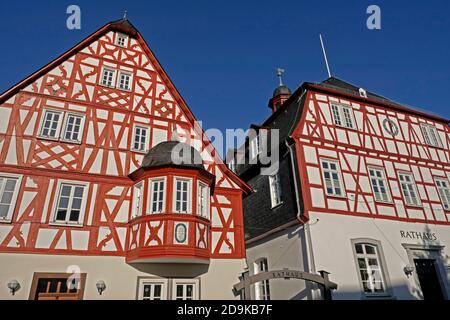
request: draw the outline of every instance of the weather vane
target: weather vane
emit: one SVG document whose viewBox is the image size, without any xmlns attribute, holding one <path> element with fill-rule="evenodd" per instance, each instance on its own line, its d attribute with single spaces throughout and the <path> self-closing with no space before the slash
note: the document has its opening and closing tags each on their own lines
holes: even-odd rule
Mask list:
<svg viewBox="0 0 450 320">
<path fill-rule="evenodd" d="M 125 10 L 124 13 L 123 19 L 126 20 L 127 20 L 127 10 Z"/>
<path fill-rule="evenodd" d="M 282 77 L 285 72 L 285 70 L 281 68 L 277 68 L 277 76 L 279 79 L 279 86 L 283 86 Z"/>
</svg>

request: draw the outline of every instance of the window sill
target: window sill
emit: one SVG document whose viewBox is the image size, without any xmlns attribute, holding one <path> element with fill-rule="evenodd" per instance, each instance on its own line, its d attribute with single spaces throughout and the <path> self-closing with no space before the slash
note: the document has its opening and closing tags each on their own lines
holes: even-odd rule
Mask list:
<svg viewBox="0 0 450 320">
<path fill-rule="evenodd" d="M 127 92 L 131 92 L 132 91 L 131 87 L 130 89 L 124 88 L 117 87 L 119 88 L 116 89 Z"/>
<path fill-rule="evenodd" d="M 81 228 L 85 226 L 83 224 L 75 223 L 71 223 L 55 222 L 50 222 L 49 224 L 50 226 L 65 227 L 72 227 Z"/>
<path fill-rule="evenodd" d="M 422 204 L 418 205 L 410 204 L 405 204 L 406 209 L 407 208 L 416 209 L 424 209 L 424 206 Z"/>
<path fill-rule="evenodd" d="M 281 202 L 271 207 L 272 210 L 276 209 L 282 206 L 284 203 L 282 200 Z"/>
<path fill-rule="evenodd" d="M 346 199 L 351 200 L 345 195 L 333 195 L 327 194 L 327 197 L 332 198 L 338 199 L 340 200 L 344 200 Z"/>
<path fill-rule="evenodd" d="M 74 144 L 80 145 L 83 143 L 80 141 L 68 140 L 64 139 L 60 139 L 60 141 L 65 143 Z"/>
<path fill-rule="evenodd" d="M 148 151 L 139 150 L 133 149 L 130 150 L 133 152 L 135 152 L 140 154 L 144 154 L 144 155 L 148 153 Z"/>
<path fill-rule="evenodd" d="M 116 89 L 116 87 L 111 85 L 112 86 L 100 83 L 98 85 L 103 87 L 112 89 Z"/>
<path fill-rule="evenodd" d="M 375 200 L 374 200 L 375 203 L 380 204 L 385 204 L 394 205 L 396 204 L 392 201 Z"/>
<path fill-rule="evenodd" d="M 55 141 L 59 141 L 60 139 L 57 137 L 53 138 L 53 137 L 44 136 L 38 135 L 37 138 L 41 140 Z"/>
<path fill-rule="evenodd" d="M 10 224 L 12 223 L 12 219 L 0 219 L 0 224 Z"/>
</svg>

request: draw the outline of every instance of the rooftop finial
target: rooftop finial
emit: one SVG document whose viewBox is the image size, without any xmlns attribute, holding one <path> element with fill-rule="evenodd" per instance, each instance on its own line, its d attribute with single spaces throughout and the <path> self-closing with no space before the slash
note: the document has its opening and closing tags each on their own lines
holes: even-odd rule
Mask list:
<svg viewBox="0 0 450 320">
<path fill-rule="evenodd" d="M 277 68 L 277 76 L 279 79 L 279 86 L 283 86 L 282 77 L 285 72 L 285 70 L 281 68 Z"/>
<path fill-rule="evenodd" d="M 127 10 L 125 10 L 124 13 L 123 20 L 127 20 Z"/>
</svg>

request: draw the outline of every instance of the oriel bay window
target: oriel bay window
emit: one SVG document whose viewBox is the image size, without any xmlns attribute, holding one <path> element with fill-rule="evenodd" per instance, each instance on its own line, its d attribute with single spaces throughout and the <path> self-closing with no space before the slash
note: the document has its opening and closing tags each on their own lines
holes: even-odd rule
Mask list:
<svg viewBox="0 0 450 320">
<path fill-rule="evenodd" d="M 204 183 L 200 182 L 198 183 L 197 196 L 197 214 L 203 217 L 208 218 L 209 218 L 209 201 L 210 195 L 209 186 Z"/>
<path fill-rule="evenodd" d="M 136 184 L 133 189 L 133 217 L 137 217 L 142 215 L 143 192 L 143 182 L 139 182 L 141 183 Z"/>
<path fill-rule="evenodd" d="M 165 195 L 166 191 L 165 184 L 165 178 L 156 178 L 150 180 L 150 213 L 162 213 L 165 209 Z"/>
<path fill-rule="evenodd" d="M 192 181 L 188 179 L 177 178 L 174 179 L 174 199 L 173 208 L 174 212 L 181 213 L 191 213 L 191 185 Z"/>
<path fill-rule="evenodd" d="M 84 210 L 84 196 L 86 185 L 67 183 L 60 183 L 59 191 L 56 203 L 56 209 L 54 215 L 53 222 L 57 223 L 74 224 L 81 224 L 84 215 L 82 211 Z"/>
</svg>

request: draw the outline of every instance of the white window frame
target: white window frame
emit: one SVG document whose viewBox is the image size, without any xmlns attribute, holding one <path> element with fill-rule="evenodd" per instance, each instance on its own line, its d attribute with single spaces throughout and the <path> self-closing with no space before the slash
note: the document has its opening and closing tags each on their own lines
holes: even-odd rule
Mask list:
<svg viewBox="0 0 450 320">
<path fill-rule="evenodd" d="M 268 279 L 255 283 L 255 300 L 270 300 L 270 283 Z M 263 272 L 269 271 L 269 266 L 268 259 L 264 257 L 257 259 L 254 263 L 254 273 L 255 275 L 260 273 Z M 267 269 L 268 270 L 262 270 L 261 267 L 261 263 L 265 261 L 265 265 Z M 261 292 L 265 290 L 265 293 Z"/>
<path fill-rule="evenodd" d="M 100 85 L 106 87 L 111 88 L 115 88 L 116 80 L 117 70 L 111 67 L 105 66 L 106 67 L 102 67 L 102 70 L 100 76 Z M 103 82 L 104 75 L 105 71 L 109 71 L 113 73 L 111 83 L 111 85 L 104 83 Z"/>
<path fill-rule="evenodd" d="M 270 175 L 268 181 L 269 179 L 269 186 L 271 198 L 271 204 L 272 208 L 278 206 L 283 203 L 280 175 L 278 171 L 277 173 Z"/>
<path fill-rule="evenodd" d="M 142 181 L 133 186 L 133 193 L 132 214 L 132 218 L 136 218 L 137 217 L 142 216 L 145 214 L 143 206 L 144 186 L 144 182 Z"/>
<path fill-rule="evenodd" d="M 138 292 L 138 300 L 144 300 L 144 286 L 147 285 L 161 285 L 161 300 L 167 300 L 168 294 L 168 279 L 162 279 L 144 278 L 140 278 L 138 284 L 139 287 Z M 153 295 L 153 298 L 151 293 L 151 299 L 148 300 L 153 300 L 154 296 Z"/>
<path fill-rule="evenodd" d="M 57 191 L 56 196 L 54 200 L 52 213 L 50 221 L 50 225 L 65 226 L 69 225 L 72 226 L 76 226 L 83 227 L 84 218 L 86 213 L 85 211 L 87 202 L 89 187 L 90 184 L 88 182 L 84 182 L 71 180 L 59 180 L 57 184 Z M 80 208 L 80 214 L 78 218 L 78 222 L 70 222 L 67 217 L 70 217 L 69 209 L 66 215 L 66 222 L 60 221 L 56 221 L 60 195 L 62 190 L 62 185 L 80 186 L 84 187 L 83 196 Z M 72 197 L 72 199 L 70 203 L 74 202 Z"/>
<path fill-rule="evenodd" d="M 356 270 L 362 295 L 364 298 L 369 298 L 392 297 L 392 288 L 390 282 L 389 276 L 385 259 L 382 247 L 381 242 L 377 240 L 368 239 L 364 238 L 358 239 L 352 239 L 351 242 L 354 259 L 356 266 Z M 381 277 L 381 282 L 383 286 L 384 291 L 380 292 L 366 292 L 364 289 L 363 280 L 361 274 L 361 270 L 359 264 L 358 258 L 364 259 L 365 261 L 367 271 L 372 269 L 368 268 L 368 258 L 376 258 Z M 375 254 L 357 253 L 356 249 L 356 245 L 360 245 L 364 246 L 367 245 L 371 246 L 375 248 Z M 368 280 L 372 279 L 372 275 L 367 274 L 369 275 Z"/>
<path fill-rule="evenodd" d="M 193 285 L 193 295 L 192 299 L 197 301 L 200 297 L 200 286 L 199 279 L 173 279 L 172 282 L 172 292 L 171 296 L 172 300 L 176 300 L 177 294 L 176 289 L 177 285 Z M 183 297 L 186 297 L 185 293 L 185 289 L 183 289 Z"/>
<path fill-rule="evenodd" d="M 192 178 L 178 177 L 174 177 L 173 184 L 173 195 L 172 210 L 174 213 L 187 214 L 191 214 L 192 212 Z M 176 211 L 176 198 L 177 188 L 176 190 L 177 181 L 184 181 L 188 182 L 187 187 L 188 185 L 187 196 L 187 210 L 186 212 L 182 211 Z"/>
<path fill-rule="evenodd" d="M 132 89 L 133 78 L 133 74 L 131 72 L 123 71 L 119 71 L 118 75 L 117 86 L 118 89 L 126 91 L 131 91 Z M 129 82 L 128 87 L 122 87 L 121 84 L 121 79 L 122 75 L 126 75 L 129 76 Z"/>
<path fill-rule="evenodd" d="M 132 147 L 131 149 L 136 152 L 144 153 L 148 152 L 149 138 L 150 132 L 150 128 L 147 126 L 139 124 L 135 124 L 133 128 Z M 142 130 L 143 129 L 144 129 L 146 133 L 145 137 L 144 150 L 138 149 L 135 148 L 136 134 L 136 132 L 138 128 Z M 141 143 L 139 140 L 139 144 Z"/>
<path fill-rule="evenodd" d="M 398 175 L 400 186 L 401 191 L 404 199 L 406 203 L 406 205 L 411 206 L 420 207 L 422 206 L 422 202 L 420 198 L 420 195 L 418 191 L 417 185 L 415 181 L 414 176 L 411 172 L 400 171 L 399 173 L 398 171 Z M 411 190 L 407 188 L 409 195 L 409 196 L 406 195 L 403 188 L 403 183 L 405 183 L 412 186 L 412 189 L 416 198 L 418 202 L 417 203 L 413 203 L 408 201 L 408 197 L 412 199 L 411 194 Z M 412 179 L 411 180 L 410 182 L 402 182 L 401 180 L 401 176 L 408 176 Z"/>
<path fill-rule="evenodd" d="M 446 211 L 450 211 L 450 187 L 449 180 L 445 178 L 441 177 L 435 177 L 435 183 L 442 206 L 445 212 Z M 443 186 L 442 183 L 446 183 L 446 187 Z M 438 185 L 441 184 L 440 186 Z"/>
<path fill-rule="evenodd" d="M 329 196 L 336 197 L 345 198 L 346 196 L 345 187 L 343 179 L 339 161 L 337 160 L 329 159 L 325 158 L 321 158 L 320 161 L 320 167 L 324 184 L 323 186 L 327 195 Z M 340 186 L 341 192 L 341 194 L 337 194 L 333 191 L 337 188 L 334 184 L 334 179 L 331 179 L 332 185 L 333 193 L 329 193 L 327 187 L 325 174 L 325 170 L 323 167 L 323 163 L 325 162 L 329 163 L 327 164 L 334 163 L 336 166 L 337 170 L 329 169 L 327 170 L 330 171 L 336 171 L 336 172 L 338 176 L 338 181 Z"/>
<path fill-rule="evenodd" d="M 251 139 L 250 142 L 250 155 L 251 159 L 255 159 L 260 153 L 260 146 L 259 135 L 257 135 Z"/>
<path fill-rule="evenodd" d="M 205 183 L 201 181 L 198 181 L 197 186 L 197 215 L 209 219 L 210 215 L 210 187 Z M 205 198 L 206 203 L 204 208 L 205 210 L 203 211 L 200 206 L 201 198 Z M 204 188 L 204 192 L 202 195 L 202 188 Z"/>
<path fill-rule="evenodd" d="M 5 173 L 0 172 L 0 176 L 1 178 L 12 179 L 16 179 L 16 182 L 12 197 L 11 202 L 9 205 L 8 213 L 7 214 L 4 218 L 0 217 L 0 223 L 11 223 L 12 221 L 13 214 L 17 203 L 17 199 L 21 186 L 23 175 L 20 175 Z M 3 195 L 5 184 L 1 184 L 3 185 L 0 185 L 0 201 L 3 196 Z"/>
<path fill-rule="evenodd" d="M 372 166 L 368 166 L 368 172 L 369 182 L 371 186 L 375 201 L 378 202 L 388 203 L 392 203 L 392 199 L 389 186 L 389 182 L 385 171 L 383 168 Z M 372 178 L 376 180 L 376 186 L 380 191 L 382 186 L 381 185 L 380 181 L 384 184 L 383 187 L 385 189 L 385 193 L 384 194 L 386 195 L 387 199 L 383 199 L 383 193 L 379 192 L 377 193 L 374 188 L 374 186 L 372 182 Z M 375 176 L 377 177 L 372 177 L 370 173 L 370 171 L 379 172 L 381 173 L 381 177 Z M 381 197 L 377 196 L 378 193 Z"/>
<path fill-rule="evenodd" d="M 155 214 L 164 213 L 166 209 L 166 199 L 167 185 L 167 181 L 166 177 L 154 177 L 156 178 L 151 178 L 149 181 L 149 191 L 150 193 L 148 197 L 149 201 L 148 208 L 149 206 L 149 210 L 148 210 L 150 214 Z M 160 199 L 157 200 L 162 201 L 162 207 L 161 211 L 153 211 L 154 193 L 154 183 L 158 183 L 162 182 L 163 183 L 163 187 L 162 200 Z"/>
<path fill-rule="evenodd" d="M 356 126 L 354 112 L 352 107 L 351 106 L 343 105 L 335 103 L 331 103 L 331 106 L 330 106 L 333 123 L 337 126 L 349 129 L 356 129 Z M 348 111 L 348 115 L 349 117 L 348 119 L 347 115 L 344 110 Z M 350 121 L 350 125 L 348 125 L 348 120 Z"/>
<path fill-rule="evenodd" d="M 62 124 L 64 121 L 64 111 L 62 110 L 53 109 L 49 108 L 45 108 L 42 112 L 42 116 L 39 131 L 39 137 L 42 138 L 50 140 L 58 141 L 60 139 L 60 135 Z M 55 136 L 48 136 L 43 134 L 44 127 L 46 120 L 47 113 L 52 113 L 59 114 L 58 122 L 55 134 Z"/>
<path fill-rule="evenodd" d="M 83 139 L 84 129 L 85 119 L 85 115 L 83 114 L 72 112 L 67 112 L 65 116 L 64 117 L 64 121 L 63 130 L 61 130 L 61 135 L 60 140 L 65 142 L 69 142 L 81 144 L 81 143 Z M 82 118 L 81 119 L 79 131 L 78 138 L 77 140 L 70 139 L 66 139 L 66 135 L 69 119 L 70 116 Z"/>
<path fill-rule="evenodd" d="M 128 45 L 129 36 L 128 35 L 123 33 L 117 32 L 116 37 L 115 44 L 120 47 L 126 48 Z M 122 44 L 120 44 L 119 40 L 121 37 L 124 41 L 124 43 Z"/>
<path fill-rule="evenodd" d="M 422 133 L 424 140 L 427 145 L 435 147 L 442 148 L 442 142 L 439 135 L 437 128 L 434 126 L 429 124 L 421 123 L 420 125 Z"/>
</svg>

